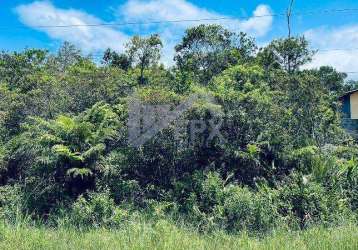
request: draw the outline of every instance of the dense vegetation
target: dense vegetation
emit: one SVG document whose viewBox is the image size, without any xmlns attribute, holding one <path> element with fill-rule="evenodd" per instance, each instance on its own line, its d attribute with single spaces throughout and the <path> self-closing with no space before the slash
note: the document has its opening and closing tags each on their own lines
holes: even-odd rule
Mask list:
<svg viewBox="0 0 358 250">
<path fill-rule="evenodd" d="M 10 225 L 23 217 L 48 226 L 69 225 L 82 228 L 118 228 L 136 218 L 154 221 L 168 220 L 205 233 L 220 230 L 231 233 L 263 234 L 278 228 L 300 230 L 315 226 L 327 227 L 356 222 L 358 211 L 358 148 L 355 140 L 342 129 L 339 96 L 346 91 L 355 87 L 355 83 L 345 81 L 346 75 L 330 67 L 315 69 L 302 69 L 314 54 L 304 37 L 274 40 L 264 48 L 258 48 L 253 39 L 242 33 L 236 34 L 216 25 L 201 25 L 187 30 L 182 40 L 175 48 L 175 64 L 168 68 L 160 64 L 162 43 L 158 34 L 147 37 L 133 37 L 123 54 L 107 49 L 100 64 L 94 62 L 73 46 L 67 43 L 55 54 L 36 49 L 0 54 L 0 218 Z M 184 128 L 178 137 L 176 129 L 180 122 L 176 120 L 138 148 L 128 142 L 128 122 L 130 102 L 135 98 L 148 105 L 163 105 L 174 108 L 194 94 L 198 97 L 193 106 L 183 114 Z M 194 139 L 190 130 L 190 120 L 202 121 L 208 125 Z M 214 128 L 208 121 L 220 119 L 220 135 L 212 136 Z"/>
</svg>

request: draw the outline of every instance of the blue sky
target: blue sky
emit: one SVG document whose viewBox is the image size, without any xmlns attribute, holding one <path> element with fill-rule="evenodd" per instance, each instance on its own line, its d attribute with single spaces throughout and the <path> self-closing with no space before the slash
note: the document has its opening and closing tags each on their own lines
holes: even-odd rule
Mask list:
<svg viewBox="0 0 358 250">
<path fill-rule="evenodd" d="M 256 18 L 252 16 L 284 13 L 290 0 L 263 1 L 213 0 L 123 0 L 119 1 L 109 0 L 85 1 L 54 0 L 50 1 L 0 0 L 0 49 L 8 51 L 21 50 L 27 47 L 45 48 L 55 52 L 64 40 L 72 42 L 82 49 L 84 53 L 98 54 L 108 47 L 121 51 L 124 45 L 131 35 L 135 34 L 144 35 L 159 31 L 165 44 L 163 55 L 163 62 L 170 64 L 173 53 L 173 47 L 180 39 L 185 29 L 198 23 L 193 22 L 175 23 L 168 23 L 153 25 L 139 25 L 96 27 L 48 28 L 39 28 L 35 26 L 53 25 L 94 24 L 101 23 L 144 22 L 150 20 L 171 20 L 216 18 L 229 17 L 234 19 L 218 22 L 234 31 L 244 31 L 255 37 L 259 45 L 263 45 L 275 38 L 287 35 L 286 19 L 277 16 Z M 330 1 L 316 0 L 308 1 L 296 0 L 294 7 L 294 12 L 315 12 L 315 14 L 294 16 L 292 26 L 294 34 L 304 34 L 309 40 L 314 49 L 330 50 L 316 54 L 314 61 L 306 67 L 317 67 L 321 65 L 331 65 L 342 71 L 358 71 L 358 50 L 344 51 L 332 51 L 332 49 L 347 49 L 358 48 L 358 11 L 334 13 L 318 13 L 324 10 L 358 8 L 358 2 L 352 0 Z M 351 78 L 358 78 L 358 75 L 351 74 Z"/>
</svg>

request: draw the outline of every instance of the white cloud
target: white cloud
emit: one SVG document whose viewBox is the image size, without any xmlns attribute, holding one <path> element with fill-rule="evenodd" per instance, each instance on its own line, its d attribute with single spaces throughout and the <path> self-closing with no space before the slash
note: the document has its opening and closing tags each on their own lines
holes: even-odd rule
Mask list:
<svg viewBox="0 0 358 250">
<path fill-rule="evenodd" d="M 266 5 L 259 5 L 254 12 L 254 16 L 262 16 L 260 17 L 252 17 L 246 20 L 241 20 L 228 16 L 220 14 L 216 12 L 207 10 L 204 8 L 200 8 L 184 0 L 152 0 L 148 1 L 138 0 L 129 0 L 119 8 L 119 17 L 129 21 L 146 21 L 151 20 L 155 21 L 162 20 L 186 20 L 209 19 L 220 19 L 231 18 L 227 20 L 214 21 L 210 20 L 198 22 L 174 22 L 167 25 L 167 28 L 185 28 L 202 23 L 220 23 L 228 28 L 243 31 L 255 36 L 264 36 L 271 28 L 273 20 L 272 13 L 270 7 Z"/>
<path fill-rule="evenodd" d="M 15 11 L 19 16 L 21 22 L 30 27 L 46 33 L 49 37 L 65 41 L 65 40 L 73 43 L 86 52 L 100 51 L 109 47 L 120 51 L 128 38 L 128 36 L 121 32 L 109 27 L 98 26 L 94 27 L 83 26 L 77 27 L 64 27 L 60 28 L 42 27 L 37 27 L 40 26 L 79 25 L 104 23 L 103 21 L 93 16 L 81 11 L 70 9 L 61 9 L 57 8 L 47 1 L 36 1 L 29 4 L 20 5 L 16 7 Z"/>
<path fill-rule="evenodd" d="M 131 20 L 181 20 L 203 18 L 216 18 L 221 16 L 213 12 L 210 12 L 204 9 L 202 9 L 184 0 L 152 0 L 148 1 L 136 0 L 128 0 L 124 5 L 120 7 L 120 11 L 125 18 Z"/>
<path fill-rule="evenodd" d="M 247 20 L 242 22 L 240 26 L 245 31 L 249 33 L 253 33 L 257 36 L 262 36 L 266 35 L 269 30 L 271 29 L 273 18 L 274 17 L 270 16 L 272 13 L 270 9 L 267 5 L 259 5 L 254 12 L 252 17 L 251 18 Z"/>
<path fill-rule="evenodd" d="M 318 52 L 315 56 L 313 62 L 307 65 L 306 67 L 318 67 L 324 65 L 334 66 L 338 70 L 344 72 L 358 72 L 358 50 L 354 50 L 353 48 L 358 48 L 358 25 L 350 25 L 352 26 L 347 26 L 331 28 L 323 27 L 316 29 L 312 29 L 306 32 L 305 33 L 306 38 L 311 42 L 311 46 L 318 49 L 323 51 Z M 351 78 L 358 79 L 358 74 L 350 74 L 349 77 Z M 336 49 L 347 49 L 345 50 L 334 50 Z"/>
</svg>

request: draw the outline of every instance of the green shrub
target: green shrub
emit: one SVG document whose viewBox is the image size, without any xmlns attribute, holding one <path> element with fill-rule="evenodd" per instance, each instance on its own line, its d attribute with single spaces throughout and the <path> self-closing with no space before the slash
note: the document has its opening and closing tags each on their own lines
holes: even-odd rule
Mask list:
<svg viewBox="0 0 358 250">
<path fill-rule="evenodd" d="M 308 226 L 315 224 L 327 224 L 335 222 L 345 216 L 347 211 L 346 203 L 342 196 L 336 193 L 332 193 L 320 184 L 310 179 L 310 176 L 303 176 L 300 174 L 295 173 L 288 178 L 278 189 L 281 202 L 280 203 L 280 213 L 284 216 L 288 216 L 293 215 L 297 218 L 300 228 L 305 228 Z"/>
<path fill-rule="evenodd" d="M 282 219 L 278 213 L 277 198 L 277 194 L 275 191 L 267 189 L 256 192 L 251 191 L 247 188 L 236 186 L 231 186 L 225 189 L 225 199 L 222 209 L 222 215 L 225 222 L 225 226 L 227 230 L 237 232 L 245 230 L 249 230 L 251 232 L 265 232 L 273 228 L 280 223 Z"/>
<path fill-rule="evenodd" d="M 140 195 L 142 190 L 137 180 L 133 179 L 129 179 L 126 171 L 131 171 L 127 169 L 130 168 L 128 162 L 128 157 L 126 154 L 128 152 L 113 151 L 102 159 L 97 168 L 101 174 L 100 173 L 99 177 L 96 182 L 96 185 L 99 189 L 104 188 L 108 188 L 116 203 L 125 202 L 133 203 Z"/>
<path fill-rule="evenodd" d="M 209 172 L 205 177 L 204 181 L 201 184 L 198 191 L 198 195 L 200 202 L 200 207 L 201 207 L 203 211 L 211 211 L 215 206 L 220 205 L 223 203 L 224 195 L 224 182 L 218 173 L 214 172 Z"/>
<path fill-rule="evenodd" d="M 179 183 L 177 187 L 181 185 L 183 192 L 186 196 L 182 203 L 177 205 L 187 208 L 181 211 L 185 212 L 190 223 L 202 231 L 211 231 L 219 228 L 234 232 L 238 232 L 247 229 L 253 232 L 265 232 L 270 230 L 283 221 L 278 212 L 278 195 L 277 191 L 267 188 L 261 188 L 257 191 L 251 190 L 247 188 L 232 184 L 225 186 L 225 182 L 217 172 L 209 172 L 206 174 L 196 172 L 190 181 L 184 182 L 192 184 L 190 193 L 188 186 L 183 184 L 183 182 Z"/>
<path fill-rule="evenodd" d="M 205 173 L 200 171 L 196 171 L 191 175 L 187 175 L 181 180 L 173 183 L 174 187 L 173 191 L 172 198 L 179 206 L 179 211 L 193 217 L 200 215 L 200 218 L 202 213 L 206 214 L 210 213 L 214 210 L 216 205 L 222 205 L 223 200 L 224 188 L 224 182 L 221 177 L 217 172 L 211 172 Z"/>
<path fill-rule="evenodd" d="M 6 185 L 4 186 L 0 186 L 0 218 L 11 223 L 13 223 L 17 221 L 19 216 L 22 216 L 23 212 L 23 197 L 19 186 Z"/>
<path fill-rule="evenodd" d="M 72 224 L 81 227 L 104 227 L 117 226 L 125 219 L 128 214 L 126 210 L 116 207 L 113 200 L 107 191 L 102 193 L 92 193 L 88 194 L 88 197 L 80 196 L 77 200 L 72 206 L 70 216 L 71 216 L 70 220 Z"/>
<path fill-rule="evenodd" d="M 331 178 L 335 178 L 333 179 L 336 188 L 340 191 L 342 195 L 348 199 L 351 209 L 358 212 L 358 160 L 355 158 L 349 159 L 351 160 L 341 162 L 338 166 L 336 171 L 332 174 Z"/>
<path fill-rule="evenodd" d="M 95 190 L 96 180 L 100 174 L 97 170 L 97 164 L 100 159 L 105 156 L 112 142 L 121 139 L 119 132 L 120 121 L 118 116 L 108 104 L 99 103 L 75 117 L 61 115 L 51 121 L 40 118 L 32 118 L 23 124 L 23 132 L 8 143 L 9 153 L 7 160 L 8 167 L 13 173 L 13 178 L 22 185 L 27 196 L 26 205 L 29 210 L 41 216 L 45 215 L 64 203 L 70 203 L 88 190 Z"/>
</svg>

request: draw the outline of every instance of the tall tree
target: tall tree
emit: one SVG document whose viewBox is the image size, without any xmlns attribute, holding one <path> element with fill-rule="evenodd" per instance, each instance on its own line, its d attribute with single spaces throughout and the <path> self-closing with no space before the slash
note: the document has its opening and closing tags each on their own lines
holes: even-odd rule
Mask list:
<svg viewBox="0 0 358 250">
<path fill-rule="evenodd" d="M 226 29 L 219 25 L 199 25 L 199 26 L 188 29 L 180 44 L 175 47 L 176 53 L 175 58 L 178 68 L 182 71 L 191 72 L 198 77 L 199 82 L 205 85 L 210 81 L 212 77 L 220 73 L 231 65 L 235 64 L 240 60 L 247 60 L 252 56 L 256 49 L 255 42 L 244 33 L 236 34 Z"/>
<path fill-rule="evenodd" d="M 145 83 L 144 74 L 144 70 L 152 65 L 156 65 L 160 58 L 160 53 L 163 46 L 162 42 L 158 34 L 154 34 L 147 38 L 145 38 L 138 36 L 134 36 L 126 46 L 127 50 L 126 51 L 130 62 L 132 63 L 140 69 L 140 83 L 143 84 Z"/>
<path fill-rule="evenodd" d="M 65 41 L 61 47 L 60 48 L 55 59 L 55 60 L 58 65 L 59 70 L 63 72 L 64 71 L 70 66 L 78 62 L 82 59 L 81 50 L 80 50 L 74 45 L 66 41 Z"/>
<path fill-rule="evenodd" d="M 103 58 L 103 62 L 107 65 L 120 68 L 126 71 L 131 67 L 131 63 L 127 55 L 125 54 L 119 54 L 115 51 L 112 51 L 109 47 L 105 52 Z"/>
<path fill-rule="evenodd" d="M 285 39 L 278 39 L 273 41 L 266 47 L 261 50 L 258 55 L 258 59 L 263 66 L 264 66 L 266 70 L 276 68 L 280 68 L 290 73 L 297 71 L 299 67 L 311 61 L 313 56 L 315 52 L 309 49 L 309 45 L 307 40 L 303 37 L 293 37 Z"/>
</svg>

